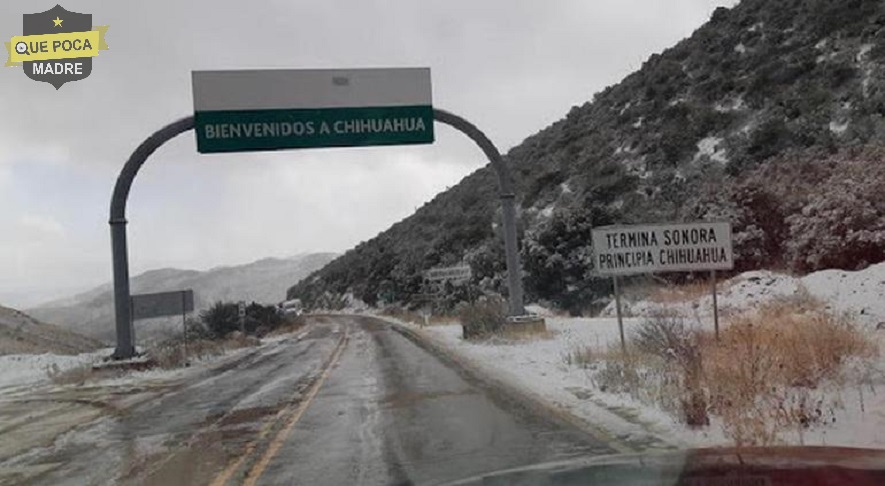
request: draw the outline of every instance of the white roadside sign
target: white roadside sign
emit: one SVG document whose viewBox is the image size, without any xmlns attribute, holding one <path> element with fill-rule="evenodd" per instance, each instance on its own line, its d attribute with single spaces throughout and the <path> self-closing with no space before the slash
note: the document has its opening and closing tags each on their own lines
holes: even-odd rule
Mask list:
<svg viewBox="0 0 885 486">
<path fill-rule="evenodd" d="M 631 275 L 643 273 L 718 270 L 726 270 L 734 268 L 731 224 L 727 222 L 697 222 L 699 223 L 612 226 L 592 229 L 595 273 L 602 276 Z"/>
<path fill-rule="evenodd" d="M 471 267 L 465 265 L 461 266 L 442 268 L 437 268 L 429 270 L 425 272 L 425 278 L 432 282 L 444 281 L 459 282 L 468 281 L 472 275 Z"/>
</svg>

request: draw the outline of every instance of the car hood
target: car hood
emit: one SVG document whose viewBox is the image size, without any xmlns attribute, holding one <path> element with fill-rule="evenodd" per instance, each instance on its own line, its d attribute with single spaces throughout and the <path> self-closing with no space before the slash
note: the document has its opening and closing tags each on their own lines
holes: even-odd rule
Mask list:
<svg viewBox="0 0 885 486">
<path fill-rule="evenodd" d="M 768 447 L 764 448 L 739 448 L 696 449 L 681 451 L 605 456 L 562 461 L 485 474 L 456 482 L 449 485 L 594 485 L 727 486 L 834 485 L 885 485 L 885 450 L 830 447 Z"/>
</svg>

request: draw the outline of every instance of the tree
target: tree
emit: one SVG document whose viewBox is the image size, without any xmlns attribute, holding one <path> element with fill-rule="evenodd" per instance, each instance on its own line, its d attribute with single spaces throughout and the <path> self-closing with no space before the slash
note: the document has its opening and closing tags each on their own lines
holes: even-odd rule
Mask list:
<svg viewBox="0 0 885 486">
<path fill-rule="evenodd" d="M 230 333 L 239 329 L 239 324 L 238 305 L 235 303 L 218 301 L 211 307 L 205 310 L 200 313 L 200 318 L 213 337 L 217 339 L 225 336 Z"/>
<path fill-rule="evenodd" d="M 201 312 L 200 317 L 203 324 L 213 338 L 218 339 L 225 337 L 232 332 L 240 330 L 239 303 L 218 301 L 211 307 Z M 267 306 L 253 302 L 245 308 L 246 314 L 244 318 L 244 326 L 247 334 L 258 334 L 260 329 L 273 329 L 283 325 L 283 320 L 277 310 L 276 306 Z"/>
</svg>

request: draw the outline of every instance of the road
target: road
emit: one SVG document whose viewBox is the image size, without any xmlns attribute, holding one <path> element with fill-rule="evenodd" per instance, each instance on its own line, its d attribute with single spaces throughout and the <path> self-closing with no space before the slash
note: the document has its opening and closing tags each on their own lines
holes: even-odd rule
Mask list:
<svg viewBox="0 0 885 486">
<path fill-rule="evenodd" d="M 42 446 L 0 461 L 0 482 L 63 485 L 102 484 L 173 485 L 177 484 L 250 485 L 438 484 L 486 472 L 561 459 L 613 453 L 611 449 L 588 434 L 524 407 L 512 396 L 493 389 L 452 363 L 444 362 L 381 320 L 354 316 L 321 316 L 312 318 L 305 331 L 240 355 L 219 365 L 195 372 L 179 382 L 131 387 L 116 400 L 70 400 L 70 406 L 100 408 L 105 411 Z"/>
</svg>

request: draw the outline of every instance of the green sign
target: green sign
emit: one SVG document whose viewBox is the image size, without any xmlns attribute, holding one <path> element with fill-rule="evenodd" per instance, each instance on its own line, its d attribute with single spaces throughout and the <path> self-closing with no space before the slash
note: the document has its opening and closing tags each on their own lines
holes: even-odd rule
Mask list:
<svg viewBox="0 0 885 486">
<path fill-rule="evenodd" d="M 434 139 L 432 106 L 403 106 L 398 107 L 261 110 L 247 111 L 217 111 L 197 112 L 195 116 L 198 150 L 201 153 L 252 151 L 303 148 L 415 144 L 432 143 Z"/>
<path fill-rule="evenodd" d="M 434 142 L 433 110 L 430 100 L 430 78 L 428 69 L 365 69 L 361 70 L 279 70 L 194 72 L 195 125 L 198 151 L 202 153 L 258 151 L 303 148 L 424 144 Z"/>
</svg>

